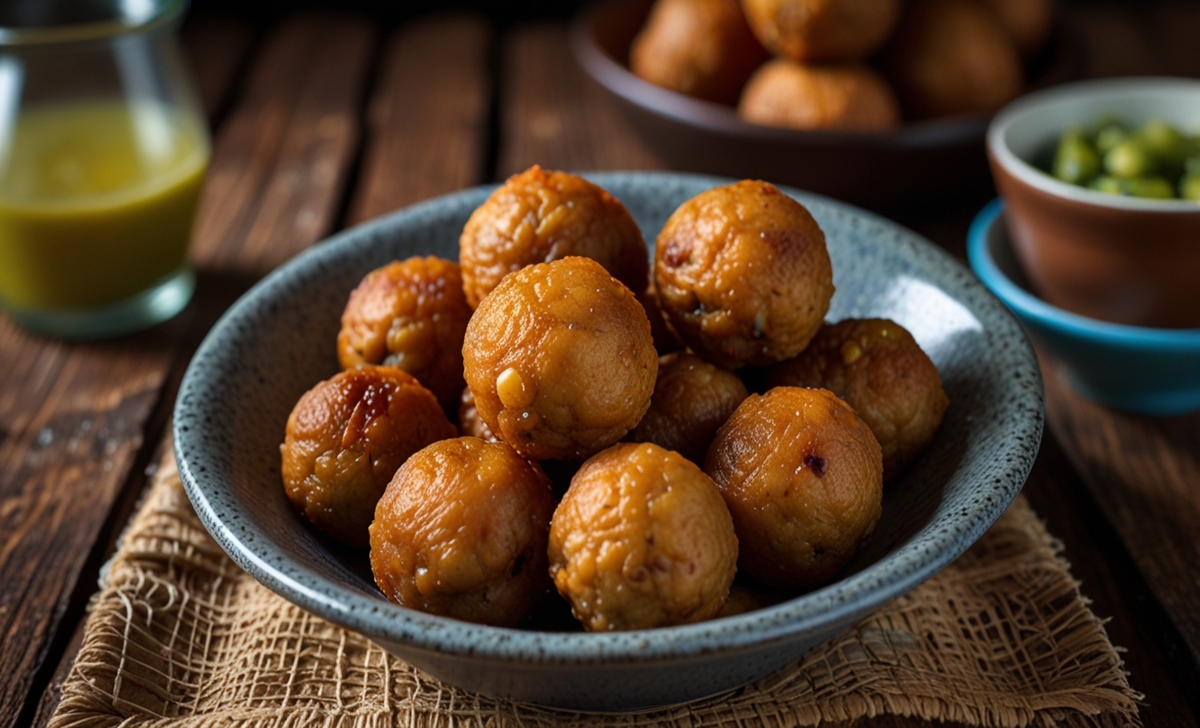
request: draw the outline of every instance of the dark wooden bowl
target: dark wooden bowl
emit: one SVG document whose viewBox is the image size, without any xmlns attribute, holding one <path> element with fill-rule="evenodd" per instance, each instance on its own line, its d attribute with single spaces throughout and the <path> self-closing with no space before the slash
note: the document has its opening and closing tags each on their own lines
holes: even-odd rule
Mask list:
<svg viewBox="0 0 1200 728">
<path fill-rule="evenodd" d="M 983 141 L 991 114 L 982 114 L 907 124 L 893 132 L 802 131 L 761 126 L 740 120 L 733 107 L 695 99 L 645 82 L 628 69 L 629 48 L 648 13 L 653 0 L 609 0 L 588 6 L 576 17 L 570 33 L 573 54 L 588 76 L 611 94 L 636 130 L 671 168 L 741 178 L 758 178 L 806 189 L 877 210 L 894 210 L 915 205 L 937 207 L 953 199 L 986 194 L 991 185 Z M 1080 47 L 1057 29 L 1047 48 L 1026 71 L 1035 88 L 1079 77 L 1083 67 Z"/>
</svg>

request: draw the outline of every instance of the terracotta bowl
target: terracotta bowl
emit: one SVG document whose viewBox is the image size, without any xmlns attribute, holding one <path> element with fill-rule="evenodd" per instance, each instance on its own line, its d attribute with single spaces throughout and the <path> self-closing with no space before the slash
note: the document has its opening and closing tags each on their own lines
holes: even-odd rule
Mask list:
<svg viewBox="0 0 1200 728">
<path fill-rule="evenodd" d="M 1133 78 L 1092 81 L 1058 87 L 1024 97 L 1002 110 L 988 128 L 987 149 L 997 188 L 1004 198 L 1015 252 L 1036 293 L 1050 304 L 1087 317 L 1116 323 L 1157 328 L 1200 328 L 1200 203 L 1176 200 L 1152 200 L 1104 194 L 1061 182 L 1035 167 L 1031 161 L 1052 147 L 1069 126 L 1090 126 L 1104 116 L 1115 116 L 1134 127 L 1155 117 L 1190 133 L 1200 128 L 1200 81 L 1162 78 Z"/>
<path fill-rule="evenodd" d="M 968 238 L 968 255 L 971 267 L 981 281 L 1009 307 L 1040 347 L 1058 363 L 1059 369 L 1073 389 L 1091 399 L 1113 409 L 1151 416 L 1176 416 L 1200 410 L 1200 329 L 1156 329 L 1109 323 L 1080 316 L 1051 305 L 1029 292 L 1029 283 L 1017 263 L 1002 201 L 997 199 L 985 207 L 974 220 Z"/>
<path fill-rule="evenodd" d="M 751 177 L 792 185 L 880 211 L 904 213 L 915 207 L 943 206 L 948 199 L 991 197 L 983 140 L 991 114 L 977 114 L 909 123 L 891 132 L 807 131 L 760 126 L 741 120 L 734 107 L 697 99 L 646 82 L 628 70 L 629 49 L 652 5 L 652 0 L 603 0 L 586 7 L 573 21 L 570 40 L 573 54 L 587 75 L 607 92 L 649 147 L 674 169 L 746 178 Z M 1058 27 L 1044 51 L 1025 70 L 1033 89 L 1078 78 L 1084 64 L 1080 45 L 1074 38 Z"/>
</svg>

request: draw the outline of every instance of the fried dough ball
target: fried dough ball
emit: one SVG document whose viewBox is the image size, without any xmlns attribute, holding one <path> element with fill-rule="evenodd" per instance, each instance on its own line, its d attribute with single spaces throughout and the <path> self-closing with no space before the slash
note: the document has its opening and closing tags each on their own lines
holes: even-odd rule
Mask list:
<svg viewBox="0 0 1200 728">
<path fill-rule="evenodd" d="M 649 409 L 627 439 L 634 442 L 651 442 L 679 453 L 691 461 L 702 464 L 706 452 L 718 429 L 748 395 L 746 387 L 737 375 L 710 363 L 689 352 L 677 352 L 660 358 L 657 380 Z"/>
<path fill-rule="evenodd" d="M 850 61 L 865 60 L 882 47 L 894 27 L 901 10 L 901 0 L 741 0 L 750 27 L 762 43 L 772 52 L 795 61 Z"/>
<path fill-rule="evenodd" d="M 412 453 L 434 442 L 458 435 L 432 393 L 406 372 L 395 368 L 371 366 L 346 370 L 318 384 L 300 398 L 287 420 L 285 441 L 281 447 L 283 479 L 286 495 L 298 512 L 318 530 L 352 546 L 367 546 L 368 532 L 377 503 L 395 472 Z"/>
<path fill-rule="evenodd" d="M 552 586 L 547 571 L 548 526 L 556 504 L 548 480 L 536 464 L 526 461 L 505 444 L 465 437 L 437 442 L 413 454 L 398 471 L 379 502 L 370 528 L 371 566 L 377 585 L 392 602 L 420 611 L 499 626 L 513 626 Z"/>
<path fill-rule="evenodd" d="M 927 447 L 943 418 L 948 402 L 936 367 L 908 331 L 895 322 L 884 319 L 848 319 L 833 325 L 824 325 L 810 344 L 799 356 L 776 365 L 768 376 L 772 386 L 818 387 L 829 390 L 847 402 L 871 429 L 882 449 L 885 483 L 897 476 Z"/>
<path fill-rule="evenodd" d="M 639 229 L 624 205 L 606 191 L 580 177 L 562 172 L 543 170 L 536 165 L 524 172 L 511 177 L 472 213 L 460 237 L 460 256 L 464 291 L 469 305 L 473 309 L 510 273 L 526 266 L 573 256 L 584 256 L 595 260 L 633 291 L 644 291 L 648 282 L 648 251 Z"/>
<path fill-rule="evenodd" d="M 667 221 L 658 237 L 655 262 L 655 282 L 659 303 L 670 326 L 687 346 L 706 358 L 731 370 L 748 364 L 766 366 L 798 354 L 818 330 L 833 295 L 832 270 L 823 232 L 805 207 L 766 182 L 748 180 L 706 191 L 682 204 Z"/>
<path fill-rule="evenodd" d="M 479 416 L 475 403 L 474 396 L 469 387 L 464 387 L 460 399 L 458 418 L 460 435 L 474 437 L 488 441 L 496 442 L 500 441 L 482 420 Z"/>
<path fill-rule="evenodd" d="M 645 629 L 701 621 L 716 616 L 724 603 L 735 574 L 738 550 L 733 522 L 714 484 L 695 464 L 652 443 L 614 445 L 587 461 L 576 475 L 552 518 L 549 547 L 550 571 L 558 591 L 572 604 L 573 612 L 589 631 Z"/>
<path fill-rule="evenodd" d="M 506 277 L 478 307 L 468 326 L 464 346 L 465 375 L 481 419 L 493 433 L 525 457 L 536 459 L 586 458 L 620 439 L 639 422 L 649 405 L 658 365 L 647 318 L 631 291 L 590 258 L 572 257 L 524 268 Z"/>
<path fill-rule="evenodd" d="M 731 105 L 736 103 L 742 87 L 753 70 L 768 58 L 768 54 L 750 30 L 737 0 L 657 0 L 642 30 L 634 40 L 630 53 L 630 68 L 636 75 L 653 84 L 694 97 Z"/>
<path fill-rule="evenodd" d="M 993 9 L 1014 41 L 1022 57 L 1028 59 L 1036 55 L 1045 44 L 1053 24 L 1054 12 L 1054 0 L 987 0 L 988 5 Z"/>
<path fill-rule="evenodd" d="M 827 390 L 777 387 L 762 395 L 750 395 L 719 431 L 707 455 L 705 469 L 720 489 L 734 521 L 740 547 L 739 567 L 747 574 L 773 589 L 811 588 L 828 582 L 849 560 L 872 531 L 882 512 L 882 458 L 880 448 L 867 426 L 846 403 Z"/>
<path fill-rule="evenodd" d="M 799 129 L 846 129 L 872 131 L 892 129 L 900 124 L 899 105 L 889 85 L 877 72 L 863 64 L 819 65 L 803 65 L 784 59 L 777 59 L 759 69 L 748 82 L 738 107 L 739 116 L 750 122 L 770 126 Z"/>
<path fill-rule="evenodd" d="M 461 348 L 466 327 L 471 314 L 462 291 L 462 281 L 458 263 L 431 256 L 391 263 L 368 274 L 352 293 L 342 316 L 342 326 L 337 342 L 340 363 L 345 369 L 370 363 L 393 366 L 408 372 L 433 392 L 448 411 L 452 411 L 463 387 Z"/>
<path fill-rule="evenodd" d="M 1023 85 L 1023 72 L 1016 45 L 991 9 L 977 0 L 915 0 L 906 9 L 886 54 L 886 71 L 908 115 L 917 119 L 994 110 L 1017 96 Z"/>
</svg>

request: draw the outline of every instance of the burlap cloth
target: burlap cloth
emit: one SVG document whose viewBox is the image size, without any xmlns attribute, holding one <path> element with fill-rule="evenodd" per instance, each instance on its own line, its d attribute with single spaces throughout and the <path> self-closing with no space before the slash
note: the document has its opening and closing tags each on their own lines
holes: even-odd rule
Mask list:
<svg viewBox="0 0 1200 728">
<path fill-rule="evenodd" d="M 631 726 L 808 726 L 880 716 L 900 716 L 984 726 L 1109 726 L 1138 724 L 1139 695 L 1130 689 L 1119 656 L 1070 575 L 1059 549 L 1022 497 L 978 543 L 941 574 L 773 676 L 726 695 L 668 709 L 620 715 L 567 714 L 466 693 L 438 682 L 386 653 L 362 637 L 332 625 L 275 596 L 234 565 L 203 529 L 169 464 L 164 464 L 122 542 L 93 604 L 81 650 L 66 683 L 51 726 L 324 726 L 343 728 L 375 726 Z"/>
</svg>

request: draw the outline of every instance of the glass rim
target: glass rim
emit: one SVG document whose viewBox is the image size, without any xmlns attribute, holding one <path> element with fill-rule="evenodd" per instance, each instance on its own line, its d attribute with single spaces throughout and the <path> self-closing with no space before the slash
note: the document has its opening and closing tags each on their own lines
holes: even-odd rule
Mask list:
<svg viewBox="0 0 1200 728">
<path fill-rule="evenodd" d="M 168 24 L 181 17 L 187 5 L 187 0 L 160 0 L 153 3 L 149 12 L 133 17 L 129 16 L 94 22 L 31 27 L 0 26 L 0 51 L 6 48 L 40 46 L 101 40 L 155 29 Z"/>
</svg>

